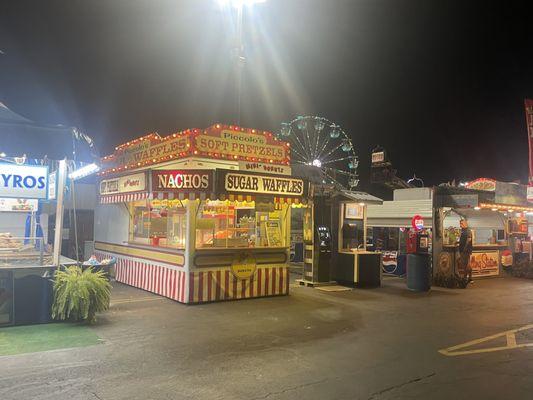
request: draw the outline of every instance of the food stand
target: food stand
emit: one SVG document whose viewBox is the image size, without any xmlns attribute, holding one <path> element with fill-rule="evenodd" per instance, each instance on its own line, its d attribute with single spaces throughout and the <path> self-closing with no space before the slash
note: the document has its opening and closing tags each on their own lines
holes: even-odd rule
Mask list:
<svg viewBox="0 0 533 400">
<path fill-rule="evenodd" d="M 434 254 L 434 270 L 436 275 L 447 276 L 454 274 L 462 274 L 458 264 L 458 244 L 460 236 L 459 218 L 466 218 L 473 236 L 473 251 L 470 261 L 473 272 L 473 278 L 500 276 L 504 267 L 512 265 L 522 258 L 529 257 L 531 243 L 528 233 L 527 214 L 533 212 L 533 208 L 526 203 L 526 186 L 513 183 L 500 182 L 487 178 L 480 178 L 466 184 L 464 188 L 454 187 L 436 187 L 435 218 L 437 226 Z"/>
<path fill-rule="evenodd" d="M 2 139 L 2 153 L 0 157 L 0 326 L 46 322 L 50 321 L 50 303 L 52 299 L 51 278 L 58 265 L 75 263 L 61 255 L 63 233 L 62 222 L 65 199 L 65 185 L 68 171 L 77 172 L 79 166 L 93 161 L 95 151 L 92 139 L 75 128 L 62 125 L 47 126 L 28 119 L 12 111 L 4 104 L 0 102 L 0 135 Z M 52 219 L 55 213 L 55 225 Z"/>
<path fill-rule="evenodd" d="M 447 257 L 454 264 L 457 272 L 462 276 L 463 272 L 457 264 L 458 258 L 458 244 L 461 233 L 459 223 L 460 219 L 465 218 L 472 233 L 472 237 L 473 251 L 470 260 L 470 265 L 472 269 L 472 275 L 473 279 L 482 277 L 499 276 L 501 272 L 501 265 L 500 260 L 502 251 L 508 248 L 508 239 L 505 226 L 505 217 L 498 212 L 487 209 L 454 208 L 443 211 L 442 235 L 443 251 L 440 256 L 440 263 L 445 263 Z"/>
<path fill-rule="evenodd" d="M 280 141 L 268 132 L 216 124 L 204 130 L 192 129 L 162 137 L 151 134 L 117 147 L 115 153 L 102 160 L 105 166 L 100 183 L 100 203 L 95 212 L 95 252 L 98 259 L 116 257 L 116 280 L 187 304 L 288 294 L 289 282 L 288 270 L 291 205 L 300 203 L 307 197 L 307 185 L 304 179 L 292 177 L 289 165 L 290 151 L 288 143 Z"/>
<path fill-rule="evenodd" d="M 60 262 L 69 262 L 59 255 L 61 232 L 58 232 L 59 241 L 53 239 L 54 247 L 47 244 L 46 230 L 41 225 L 42 214 L 41 209 L 44 202 L 55 199 L 55 186 L 50 184 L 49 165 L 31 165 L 12 163 L 0 163 L 0 308 L 0 326 L 46 322 L 50 320 L 49 308 L 52 300 L 52 291 L 50 278 Z M 66 168 L 65 161 L 57 163 L 61 187 L 64 187 L 64 179 Z"/>
<path fill-rule="evenodd" d="M 336 198 L 337 222 L 336 227 L 336 248 L 334 252 L 333 264 L 335 268 L 334 278 L 337 282 L 362 287 L 375 287 L 381 285 L 382 255 L 379 251 L 367 250 L 367 204 L 381 204 L 382 200 L 363 192 L 341 191 Z"/>
</svg>

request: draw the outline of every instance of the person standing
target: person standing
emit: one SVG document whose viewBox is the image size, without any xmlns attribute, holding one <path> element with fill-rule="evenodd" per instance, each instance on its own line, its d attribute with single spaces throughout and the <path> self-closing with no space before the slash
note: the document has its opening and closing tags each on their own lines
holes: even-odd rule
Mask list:
<svg viewBox="0 0 533 400">
<path fill-rule="evenodd" d="M 473 247 L 472 242 L 472 233 L 468 226 L 468 223 L 466 219 L 462 218 L 460 221 L 461 232 L 459 244 L 460 261 L 461 265 L 464 269 L 464 276 L 468 283 L 473 283 L 472 276 L 472 269 L 470 265 L 470 260 L 472 252 Z"/>
</svg>

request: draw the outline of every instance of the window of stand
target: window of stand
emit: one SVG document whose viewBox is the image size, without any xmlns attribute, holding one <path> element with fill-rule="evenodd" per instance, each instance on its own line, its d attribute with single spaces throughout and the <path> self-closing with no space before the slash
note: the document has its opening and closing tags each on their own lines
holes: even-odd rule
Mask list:
<svg viewBox="0 0 533 400">
<path fill-rule="evenodd" d="M 144 200 L 136 202 L 130 204 L 130 241 L 135 244 L 139 244 L 162 247 L 183 249 L 185 248 L 186 228 L 187 221 L 186 216 L 186 201 L 172 200 Z"/>
<path fill-rule="evenodd" d="M 343 203 L 340 208 L 341 212 L 340 221 L 341 219 L 341 225 L 339 245 L 339 250 L 348 250 L 348 251 L 366 248 L 364 227 L 364 205 L 356 203 Z"/>
<path fill-rule="evenodd" d="M 221 201 L 217 200 L 213 201 L 208 200 L 201 202 L 196 218 L 196 248 L 246 248 L 269 247 L 286 247 L 286 224 L 289 206 L 285 205 L 280 209 L 274 209 L 274 204 L 261 204 L 256 207 L 256 202 Z"/>
</svg>

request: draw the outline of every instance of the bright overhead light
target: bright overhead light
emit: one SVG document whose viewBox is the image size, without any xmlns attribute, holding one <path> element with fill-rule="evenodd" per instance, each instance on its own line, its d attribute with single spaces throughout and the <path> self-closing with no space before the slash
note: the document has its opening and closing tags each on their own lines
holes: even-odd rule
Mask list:
<svg viewBox="0 0 533 400">
<path fill-rule="evenodd" d="M 96 164 L 95 163 L 91 163 L 91 164 L 86 165 L 74 171 L 69 174 L 69 178 L 73 180 L 81 179 L 82 178 L 90 175 L 99 171 L 100 167 Z"/>
<path fill-rule="evenodd" d="M 316 159 L 312 161 L 312 165 L 316 167 L 320 168 L 322 164 L 320 160 L 318 159 Z"/>
<path fill-rule="evenodd" d="M 1 152 L 0 155 L 0 157 L 6 157 L 6 153 L 5 152 Z"/>
<path fill-rule="evenodd" d="M 253 6 L 254 4 L 263 3 L 267 1 L 265 0 L 217 0 L 217 3 L 222 7 L 231 6 L 238 9 L 242 8 L 244 6 Z"/>
</svg>

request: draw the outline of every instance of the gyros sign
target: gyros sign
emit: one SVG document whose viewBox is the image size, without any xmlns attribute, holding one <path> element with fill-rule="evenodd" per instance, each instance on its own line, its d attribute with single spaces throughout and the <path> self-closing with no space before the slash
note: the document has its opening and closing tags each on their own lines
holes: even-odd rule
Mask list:
<svg viewBox="0 0 533 400">
<path fill-rule="evenodd" d="M 0 164 L 0 197 L 26 199 L 47 199 L 48 179 L 48 167 L 44 166 L 16 165 L 12 164 Z"/>
</svg>

